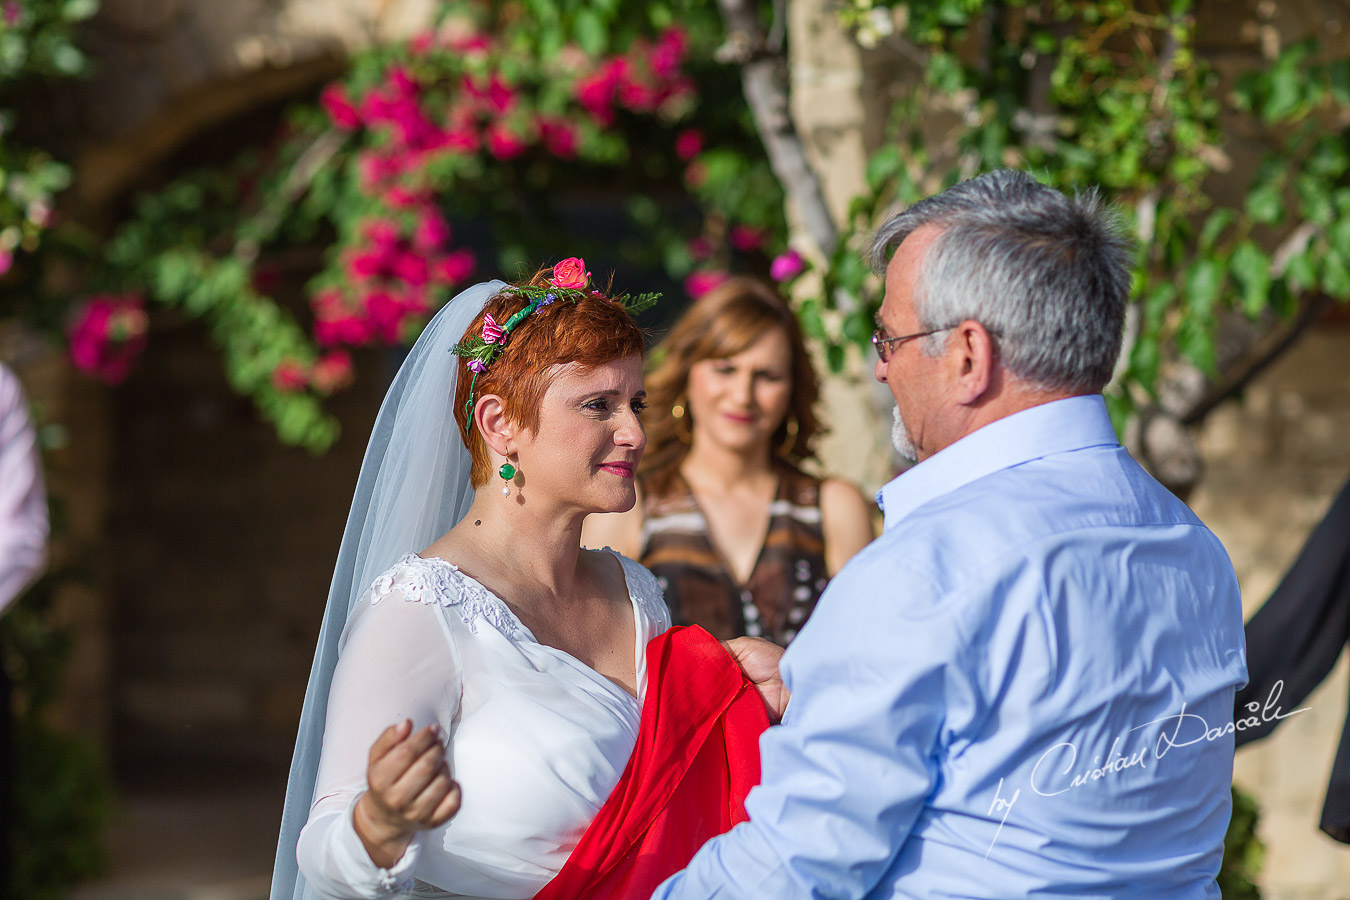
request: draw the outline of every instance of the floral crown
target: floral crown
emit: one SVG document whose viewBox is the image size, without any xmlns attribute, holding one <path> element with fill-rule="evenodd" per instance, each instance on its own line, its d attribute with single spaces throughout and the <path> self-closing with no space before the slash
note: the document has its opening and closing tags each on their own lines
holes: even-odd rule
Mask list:
<svg viewBox="0 0 1350 900">
<path fill-rule="evenodd" d="M 539 309 L 559 301 L 577 302 L 588 297 L 605 297 L 601 291 L 589 289 L 591 277 L 582 258 L 567 258 L 554 265 L 548 284 L 544 286 L 513 286 L 502 289 L 499 293 L 518 296 L 529 301 L 526 306 L 514 314 L 504 323 L 498 324 L 491 314 L 486 314 L 481 333 L 467 337 L 450 350 L 467 362 L 467 368 L 474 373 L 466 403 L 466 432 L 472 428 L 477 376 L 486 372 L 504 350 L 510 335 L 522 322 Z M 631 316 L 652 306 L 660 297 L 660 293 L 643 293 L 635 295 L 623 294 L 607 297 L 610 301 L 623 307 Z"/>
</svg>

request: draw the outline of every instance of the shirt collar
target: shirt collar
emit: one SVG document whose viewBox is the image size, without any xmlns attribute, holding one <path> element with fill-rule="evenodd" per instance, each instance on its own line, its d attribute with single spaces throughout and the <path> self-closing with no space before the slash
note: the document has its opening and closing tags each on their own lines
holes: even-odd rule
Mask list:
<svg viewBox="0 0 1350 900">
<path fill-rule="evenodd" d="M 921 505 L 992 473 L 1050 455 L 1095 446 L 1119 444 L 1102 395 L 1092 394 L 1071 397 L 1031 407 L 995 421 L 966 436 L 904 472 L 882 487 L 876 498 L 884 514 L 884 528 L 889 529 Z"/>
</svg>

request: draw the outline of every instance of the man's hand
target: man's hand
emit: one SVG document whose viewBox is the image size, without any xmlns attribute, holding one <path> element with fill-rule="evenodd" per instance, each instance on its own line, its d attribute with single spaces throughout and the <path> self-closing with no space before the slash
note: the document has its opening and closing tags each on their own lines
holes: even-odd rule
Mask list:
<svg viewBox="0 0 1350 900">
<path fill-rule="evenodd" d="M 433 724 L 413 733 L 411 720 L 405 720 L 382 733 L 370 750 L 367 777 L 369 788 L 357 801 L 353 824 L 373 862 L 383 868 L 390 868 L 400 859 L 416 832 L 441 826 L 452 818 L 460 807 L 460 787 L 450 776 L 439 728 Z"/>
<path fill-rule="evenodd" d="M 790 696 L 779 675 L 778 663 L 785 650 L 766 639 L 754 637 L 738 637 L 721 643 L 760 693 L 772 721 L 780 721 Z"/>
</svg>

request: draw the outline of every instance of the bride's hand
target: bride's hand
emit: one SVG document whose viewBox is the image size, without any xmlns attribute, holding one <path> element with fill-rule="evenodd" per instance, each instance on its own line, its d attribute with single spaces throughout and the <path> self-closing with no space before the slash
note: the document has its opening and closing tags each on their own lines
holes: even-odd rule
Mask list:
<svg viewBox="0 0 1350 900">
<path fill-rule="evenodd" d="M 417 831 L 438 827 L 451 819 L 460 808 L 460 786 L 451 778 L 438 726 L 431 724 L 413 733 L 411 720 L 405 720 L 385 730 L 371 747 L 367 772 L 368 790 L 358 799 L 353 817 L 354 825 L 373 863 L 385 869 L 398 862 Z"/>
<path fill-rule="evenodd" d="M 721 642 L 759 692 L 773 721 L 780 721 L 790 696 L 780 677 L 778 666 L 779 661 L 785 650 L 766 639 L 753 637 L 739 637 Z"/>
</svg>

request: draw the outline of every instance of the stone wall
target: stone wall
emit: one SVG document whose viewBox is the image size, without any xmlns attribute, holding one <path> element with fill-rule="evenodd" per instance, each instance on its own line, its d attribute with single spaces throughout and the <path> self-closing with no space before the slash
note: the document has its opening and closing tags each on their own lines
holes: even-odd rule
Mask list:
<svg viewBox="0 0 1350 900">
<path fill-rule="evenodd" d="M 1350 473 L 1350 327 L 1339 325 L 1314 330 L 1295 350 L 1277 363 L 1239 399 L 1214 412 L 1199 434 L 1207 471 L 1190 504 L 1224 543 L 1240 580 L 1247 617 L 1254 613 L 1274 589 Z M 1327 838 L 1317 827 L 1330 769 L 1346 717 L 1350 654 L 1344 654 L 1330 677 L 1301 705 L 1310 709 L 1284 722 L 1271 737 L 1238 751 L 1234 780 L 1254 795 L 1262 812 L 1258 834 L 1267 846 L 1260 882 L 1266 900 L 1327 900 L 1350 897 L 1350 847 Z"/>
</svg>

